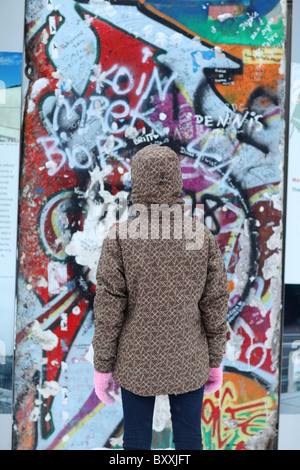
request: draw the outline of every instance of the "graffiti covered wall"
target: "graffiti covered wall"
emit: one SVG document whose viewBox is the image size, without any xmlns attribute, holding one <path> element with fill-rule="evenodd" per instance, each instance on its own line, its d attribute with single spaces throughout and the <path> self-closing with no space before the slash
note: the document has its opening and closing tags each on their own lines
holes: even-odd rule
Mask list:
<svg viewBox="0 0 300 470">
<path fill-rule="evenodd" d="M 170 145 L 180 157 L 186 202 L 204 204 L 206 224 L 216 236 L 226 264 L 231 295 L 228 316 L 228 342 L 224 362 L 224 384 L 221 392 L 204 398 L 203 429 L 205 449 L 237 450 L 265 448 L 273 437 L 276 420 L 280 336 L 283 138 L 285 1 L 235 0 L 226 6 L 219 0 L 189 2 L 169 1 L 112 2 L 97 0 L 88 2 L 27 0 L 26 9 L 26 68 L 27 88 L 24 117 L 24 135 L 20 201 L 18 302 L 16 342 L 14 444 L 15 449 L 58 450 L 122 448 L 122 410 L 118 385 L 115 390 L 117 401 L 112 407 L 105 407 L 94 394 L 91 343 L 93 335 L 93 299 L 95 291 L 95 272 L 101 248 L 101 237 L 111 225 L 119 197 L 126 195 L 130 207 L 130 165 L 135 152 L 148 142 Z M 173 444 L 167 397 L 159 397 L 155 407 L 153 448 L 171 448 Z"/>
</svg>

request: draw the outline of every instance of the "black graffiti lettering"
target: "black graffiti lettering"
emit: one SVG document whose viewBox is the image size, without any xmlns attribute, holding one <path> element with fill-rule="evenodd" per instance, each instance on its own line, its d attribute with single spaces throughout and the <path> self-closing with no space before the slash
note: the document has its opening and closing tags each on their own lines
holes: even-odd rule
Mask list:
<svg viewBox="0 0 300 470">
<path fill-rule="evenodd" d="M 224 203 L 221 198 L 215 195 L 211 194 L 205 194 L 201 197 L 201 201 L 204 205 L 204 221 L 206 225 L 210 226 L 210 229 L 213 234 L 216 235 L 220 232 L 220 224 L 218 219 L 216 215 L 216 211 L 221 207 L 225 204 Z M 208 217 L 212 223 L 213 221 L 213 227 L 212 225 L 207 223 L 207 221 Z"/>
</svg>

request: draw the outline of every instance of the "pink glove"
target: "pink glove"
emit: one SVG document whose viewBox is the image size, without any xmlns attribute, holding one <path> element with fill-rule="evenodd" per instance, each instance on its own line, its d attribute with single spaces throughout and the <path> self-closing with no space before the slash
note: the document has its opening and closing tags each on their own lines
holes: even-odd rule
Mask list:
<svg viewBox="0 0 300 470">
<path fill-rule="evenodd" d="M 204 392 L 204 394 L 209 394 L 214 393 L 221 388 L 223 381 L 223 370 L 221 365 L 220 367 L 216 368 L 210 368 L 210 371 L 208 379 L 205 385 Z"/>
<path fill-rule="evenodd" d="M 104 404 L 108 405 L 112 405 L 115 401 L 115 399 L 111 396 L 109 392 L 113 391 L 114 386 L 114 382 L 112 376 L 112 372 L 106 373 L 99 373 L 98 371 L 94 370 L 94 384 L 95 392 L 97 396 Z"/>
</svg>

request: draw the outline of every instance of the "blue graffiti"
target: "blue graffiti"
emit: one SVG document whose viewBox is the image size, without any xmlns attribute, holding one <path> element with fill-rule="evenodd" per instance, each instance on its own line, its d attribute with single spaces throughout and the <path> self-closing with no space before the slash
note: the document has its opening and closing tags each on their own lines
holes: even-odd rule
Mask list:
<svg viewBox="0 0 300 470">
<path fill-rule="evenodd" d="M 246 16 L 256 11 L 260 16 L 264 16 L 271 12 L 279 2 L 279 0 L 229 0 L 225 2 L 222 0 L 201 0 L 187 1 L 183 2 L 182 0 L 165 0 L 162 2 L 157 2 L 157 0 L 146 0 L 145 4 L 151 5 L 153 7 L 157 10 L 166 15 L 173 18 L 178 21 L 187 14 L 192 14 L 193 16 L 197 16 L 199 21 L 207 19 L 209 16 L 209 6 L 230 6 L 232 5 L 245 7 L 241 16 Z"/>
</svg>

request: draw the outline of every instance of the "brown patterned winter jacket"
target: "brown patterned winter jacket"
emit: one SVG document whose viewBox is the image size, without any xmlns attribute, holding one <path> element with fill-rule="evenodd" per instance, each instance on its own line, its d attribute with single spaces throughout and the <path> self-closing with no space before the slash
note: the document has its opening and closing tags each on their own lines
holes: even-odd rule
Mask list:
<svg viewBox="0 0 300 470">
<path fill-rule="evenodd" d="M 226 323 L 229 295 L 226 271 L 222 255 L 216 240 L 208 228 L 197 219 L 184 215 L 184 201 L 181 197 L 183 186 L 180 164 L 176 153 L 166 146 L 150 145 L 137 152 L 133 159 L 131 170 L 131 198 L 136 211 L 134 217 L 116 224 L 104 238 L 97 270 L 97 284 L 94 305 L 95 329 L 93 344 L 95 369 L 99 372 L 113 372 L 113 378 L 117 383 L 133 393 L 145 396 L 153 395 L 180 394 L 200 388 L 207 380 L 210 368 L 220 367 L 225 348 L 227 328 Z M 161 234 L 166 232 L 166 216 L 170 216 L 169 237 Z M 196 249 L 191 240 L 198 227 L 198 244 Z M 184 230 L 184 222 L 188 218 L 192 228 Z M 177 212 L 169 210 L 172 204 L 176 204 Z"/>
</svg>

